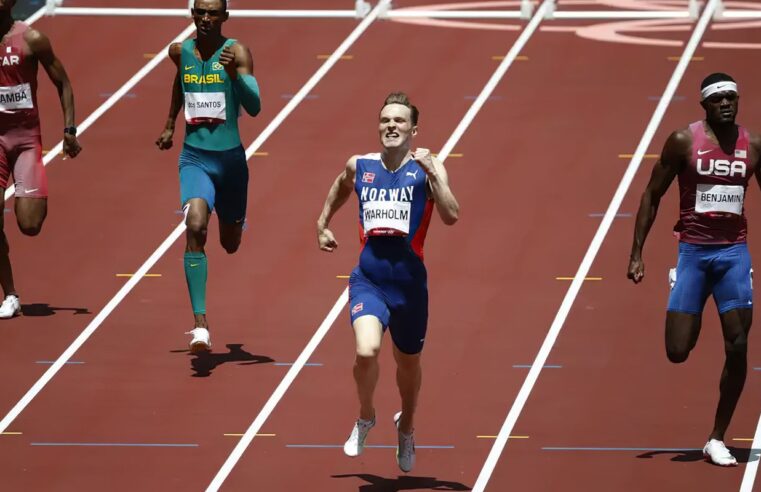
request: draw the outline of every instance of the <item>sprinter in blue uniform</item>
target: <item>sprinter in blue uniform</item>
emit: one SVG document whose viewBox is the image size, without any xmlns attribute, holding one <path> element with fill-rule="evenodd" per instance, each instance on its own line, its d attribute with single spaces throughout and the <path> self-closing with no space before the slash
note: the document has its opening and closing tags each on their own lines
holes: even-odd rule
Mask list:
<svg viewBox="0 0 761 492">
<path fill-rule="evenodd" d="M 449 186 L 447 173 L 442 163 L 432 156 L 428 149 L 418 148 L 412 151 L 412 139 L 417 133 L 418 110 L 404 93 L 392 93 L 385 100 L 380 112 L 379 132 L 382 149 L 380 153 L 353 156 L 332 185 L 317 224 L 319 248 L 330 253 L 339 245 L 328 226 L 333 215 L 348 199 L 352 191 L 356 192 L 359 202 L 359 221 L 362 247 L 359 264 L 352 272 L 349 282 L 350 314 L 356 342 L 356 357 L 353 371 L 360 402 L 359 416 L 343 449 L 348 456 L 358 456 L 363 450 L 367 433 L 375 424 L 373 396 L 379 373 L 378 356 L 384 330 L 389 329 L 394 346 L 394 356 L 397 363 L 397 380 L 402 402 L 402 410 L 393 417 L 398 432 L 397 463 L 404 472 L 412 470 L 415 460 L 413 431 L 414 414 L 421 382 L 420 356 L 426 335 L 428 311 L 427 273 L 423 261 L 423 246 L 434 205 L 445 224 L 452 225 L 458 220 L 459 206 Z"/>
</svg>

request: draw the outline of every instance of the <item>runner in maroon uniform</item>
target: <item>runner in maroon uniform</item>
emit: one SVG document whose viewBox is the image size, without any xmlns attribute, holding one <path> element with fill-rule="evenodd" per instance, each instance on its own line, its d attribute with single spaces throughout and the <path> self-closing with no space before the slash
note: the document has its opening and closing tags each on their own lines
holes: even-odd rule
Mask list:
<svg viewBox="0 0 761 492">
<path fill-rule="evenodd" d="M 678 266 L 670 272 L 671 291 L 666 320 L 665 339 L 668 358 L 675 363 L 684 362 L 695 345 L 700 331 L 702 311 L 708 296 L 712 295 L 719 311 L 724 341 L 726 358 L 720 382 L 720 396 L 713 429 L 704 448 L 704 455 L 717 465 L 734 466 L 738 464 L 724 444 L 724 436 L 744 386 L 747 368 L 747 339 L 752 319 L 752 274 L 751 261 L 746 242 L 747 224 L 744 212 L 744 200 L 748 182 L 754 175 L 761 186 L 758 162 L 761 155 L 761 137 L 735 124 L 739 99 L 737 85 L 731 77 L 720 72 L 706 77 L 701 86 L 702 106 L 705 110 L 705 119 L 673 133 L 666 142 L 660 160 L 656 163 L 640 204 L 627 276 L 638 284 L 644 277 L 642 250 L 646 237 L 655 218 L 660 200 L 674 178 L 678 176 L 680 195 L 680 216 L 674 230 L 679 240 Z"/>
<path fill-rule="evenodd" d="M 46 36 L 22 22 L 12 20 L 11 12 L 16 0 L 0 0 L 0 192 L 0 209 L 4 208 L 4 193 L 12 174 L 15 185 L 15 198 L 14 207 L 18 225 L 24 234 L 34 236 L 40 232 L 47 210 L 47 183 L 42 159 L 40 128 L 36 95 L 38 62 L 41 63 L 58 90 L 64 115 L 64 155 L 74 158 L 81 150 L 76 138 L 76 129 L 74 125 L 74 100 L 71 86 L 63 66 L 54 54 L 50 42 Z M 20 312 L 19 298 L 14 285 L 7 240 L 2 228 L 4 224 L 3 214 L 0 214 L 0 283 L 6 297 L 0 306 L 0 318 L 10 318 Z"/>
</svg>

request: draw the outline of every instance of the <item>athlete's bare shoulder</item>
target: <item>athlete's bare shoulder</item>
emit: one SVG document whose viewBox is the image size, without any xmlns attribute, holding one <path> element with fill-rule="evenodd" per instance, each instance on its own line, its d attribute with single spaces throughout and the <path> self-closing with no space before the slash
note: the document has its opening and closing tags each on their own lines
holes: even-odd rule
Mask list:
<svg viewBox="0 0 761 492">
<path fill-rule="evenodd" d="M 357 162 L 360 157 L 362 156 L 358 155 L 352 155 L 348 160 L 345 167 L 348 172 L 349 170 L 352 174 L 356 173 Z"/>
<path fill-rule="evenodd" d="M 684 128 L 673 131 L 668 138 L 664 146 L 664 153 L 668 153 L 672 156 L 680 155 L 684 157 L 690 157 L 692 148 L 692 133 L 689 128 Z"/>
<path fill-rule="evenodd" d="M 761 171 L 761 165 L 759 165 L 761 160 L 761 134 L 755 133 L 749 131 L 749 141 L 751 162 L 755 163 L 756 169 Z"/>
<path fill-rule="evenodd" d="M 749 140 L 750 144 L 757 152 L 761 152 L 761 134 L 749 131 Z"/>
<path fill-rule="evenodd" d="M 168 55 L 170 59 L 174 62 L 174 64 L 179 66 L 181 56 L 182 48 L 182 44 L 175 42 L 176 43 L 171 43 L 168 49 Z"/>
<path fill-rule="evenodd" d="M 37 54 L 43 51 L 47 51 L 51 50 L 51 44 L 49 38 L 39 30 L 32 28 L 28 28 L 23 34 L 23 38 L 32 53 Z"/>
</svg>

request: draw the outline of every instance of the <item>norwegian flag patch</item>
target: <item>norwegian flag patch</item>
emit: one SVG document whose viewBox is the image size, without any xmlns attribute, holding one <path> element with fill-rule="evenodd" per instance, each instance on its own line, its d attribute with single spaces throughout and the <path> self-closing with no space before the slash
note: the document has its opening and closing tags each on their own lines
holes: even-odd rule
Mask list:
<svg viewBox="0 0 761 492">
<path fill-rule="evenodd" d="M 363 303 L 361 302 L 353 306 L 351 311 L 352 315 L 356 314 L 362 311 L 363 309 Z"/>
<path fill-rule="evenodd" d="M 362 182 L 365 183 L 370 183 L 370 184 L 374 182 L 375 174 L 376 173 L 368 172 L 364 172 L 362 178 Z"/>
<path fill-rule="evenodd" d="M 736 149 L 734 154 L 735 158 L 747 158 L 747 151 L 745 150 Z"/>
</svg>

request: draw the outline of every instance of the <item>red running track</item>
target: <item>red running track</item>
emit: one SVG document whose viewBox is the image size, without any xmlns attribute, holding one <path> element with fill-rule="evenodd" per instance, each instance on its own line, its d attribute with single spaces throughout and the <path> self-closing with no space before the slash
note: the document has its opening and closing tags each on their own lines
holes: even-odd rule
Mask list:
<svg viewBox="0 0 761 492">
<path fill-rule="evenodd" d="M 406 89 L 422 109 L 419 144 L 438 151 L 498 63 L 491 56 L 506 53 L 518 33 L 424 28 L 379 21 L 349 50 L 353 58 L 339 63 L 262 147 L 268 156 L 253 158 L 248 226 L 240 252 L 226 257 L 210 232 L 209 310 L 216 350 L 211 358 L 192 357 L 184 351 L 190 316 L 181 267 L 182 239 L 151 270 L 163 276 L 143 279 L 71 361 L 32 402 L 8 430 L 23 434 L 0 436 L 4 480 L 10 490 L 203 489 L 233 448 L 236 438 L 223 434 L 244 432 L 289 368 L 274 364 L 294 361 L 346 284 L 335 276 L 347 274 L 358 258 L 353 202 L 333 220 L 341 246 L 333 256 L 316 251 L 313 225 L 329 185 L 349 155 L 377 148 L 373 122 L 380 102 L 389 90 Z M 497 433 L 527 371 L 512 365 L 531 364 L 569 284 L 554 278 L 573 275 L 599 222 L 588 215 L 604 211 L 628 161 L 617 154 L 633 152 L 676 62 L 666 59 L 680 50 L 603 44 L 565 34 L 539 32 L 522 52 L 529 58 L 513 65 L 446 163 L 463 210 L 462 221 L 450 230 L 435 219 L 426 250 L 431 292 L 431 322 L 424 359 L 425 379 L 417 426 L 418 466 L 410 476 L 400 476 L 391 449 L 371 449 L 354 461 L 335 448 L 294 448 L 287 445 L 341 445 L 357 413 L 351 371 L 353 349 L 347 313 L 343 313 L 310 360 L 318 366 L 305 367 L 261 431 L 272 436 L 257 437 L 225 484 L 228 490 L 354 490 L 467 489 L 473 485 L 492 442 L 478 436 Z M 662 318 L 666 295 L 665 272 L 675 254 L 669 234 L 676 206 L 672 192 L 647 245 L 648 277 L 643 287 L 630 287 L 624 278 L 633 218 L 617 219 L 590 274 L 604 279 L 584 286 L 548 363 L 563 367 L 544 371 L 513 433 L 530 437 L 509 442 L 488 490 L 672 490 L 687 486 L 736 491 L 743 469 L 722 470 L 695 460 L 694 452 L 681 455 L 610 452 L 594 454 L 542 450 L 543 446 L 700 447 L 712 419 L 721 350 L 714 313 L 709 309 L 699 349 L 685 367 L 670 367 L 662 352 Z M 29 240 L 8 226 L 23 303 L 57 306 L 50 316 L 25 316 L 3 325 L 12 354 L 4 359 L 3 403 L 8 410 L 47 367 L 34 361 L 55 359 L 125 281 L 113 275 L 134 271 L 178 223 L 176 151 L 161 154 L 151 145 L 164 120 L 172 71 L 165 61 L 84 135 L 81 159 L 51 164 L 51 213 L 42 240 Z M 356 23 L 352 21 L 239 21 L 229 23 L 229 33 L 252 46 L 265 100 L 262 116 L 241 121 L 247 143 L 255 137 L 320 64 L 317 54 L 330 54 Z M 76 83 L 80 120 L 144 62 L 142 56 L 165 44 L 188 24 L 183 19 L 114 20 L 89 18 L 75 45 L 62 35 L 56 47 Z M 729 64 L 739 80 L 752 80 L 754 72 L 739 52 L 712 50 L 690 68 L 678 93 L 688 98 L 674 103 L 654 141 L 653 153 L 670 130 L 700 117 L 693 90 L 704 74 Z M 379 422 L 368 444 L 394 444 L 391 416 L 398 406 L 389 347 L 385 347 L 377 403 Z M 741 437 L 752 437 L 756 418 L 751 398 L 758 386 L 752 373 L 732 429 Z M 110 49 L 125 51 L 113 69 L 102 70 L 76 46 L 107 42 L 116 31 Z M 193 447 L 49 447 L 37 443 L 187 443 Z M 644 164 L 621 211 L 633 214 L 652 160 Z M 41 98 L 46 130 L 61 118 L 50 88 Z M 53 37 L 60 25 L 84 25 L 79 17 L 41 20 L 38 27 Z M 743 99 L 743 121 L 750 121 L 759 111 L 750 94 Z M 146 33 L 128 44 L 122 41 L 137 28 Z M 38 305 L 24 308 L 29 313 L 51 313 Z M 59 308 L 86 308 L 86 315 Z"/>
</svg>

